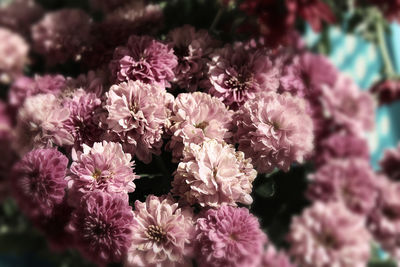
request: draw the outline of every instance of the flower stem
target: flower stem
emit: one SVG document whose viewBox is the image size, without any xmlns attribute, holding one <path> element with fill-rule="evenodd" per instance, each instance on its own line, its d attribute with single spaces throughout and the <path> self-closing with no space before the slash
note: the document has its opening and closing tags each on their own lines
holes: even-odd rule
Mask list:
<svg viewBox="0 0 400 267">
<path fill-rule="evenodd" d="M 386 39 L 385 41 L 384 26 L 383 24 L 380 20 L 376 25 L 376 32 L 378 41 L 378 45 L 380 50 L 383 61 L 384 67 L 383 71 L 386 78 L 390 77 L 394 77 L 395 73 L 390 55 L 387 48 Z"/>
<path fill-rule="evenodd" d="M 209 30 L 211 31 L 209 32 L 213 32 L 215 29 L 217 25 L 218 24 L 221 17 L 223 13 L 224 9 L 221 7 L 218 11 L 218 12 L 215 17 L 211 25 Z"/>
</svg>

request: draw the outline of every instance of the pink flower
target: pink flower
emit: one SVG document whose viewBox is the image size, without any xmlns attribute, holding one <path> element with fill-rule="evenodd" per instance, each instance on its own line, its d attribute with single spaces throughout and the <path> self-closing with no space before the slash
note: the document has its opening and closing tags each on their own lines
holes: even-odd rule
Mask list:
<svg viewBox="0 0 400 267">
<path fill-rule="evenodd" d="M 177 203 L 175 203 L 171 197 L 166 196 L 158 197 L 149 195 L 144 203 L 137 201 L 135 202 L 134 219 L 132 230 L 132 242 L 125 262 L 125 266 L 155 267 L 156 266 L 190 266 L 190 259 L 191 249 L 194 231 L 194 225 L 191 211 L 187 209 L 183 209 L 179 208 Z"/>
<path fill-rule="evenodd" d="M 172 192 L 191 205 L 198 203 L 203 207 L 219 207 L 223 204 L 236 206 L 236 201 L 248 205 L 252 204 L 252 199 L 250 195 L 252 190 L 252 183 L 256 177 L 256 173 L 249 159 L 245 159 L 243 152 L 236 152 L 232 146 L 213 140 L 207 140 L 200 144 L 189 144 L 185 147 L 183 160 L 179 164 L 172 183 L 173 188 Z"/>
<path fill-rule="evenodd" d="M 26 98 L 24 105 L 19 110 L 15 132 L 16 134 L 16 144 L 15 142 L 16 151 L 22 155 L 34 148 L 39 148 L 50 147 L 54 145 L 65 146 L 73 145 L 73 137 L 68 131 L 63 128 L 63 124 L 69 117 L 69 109 L 61 107 L 59 100 L 52 94 L 40 94 Z"/>
<path fill-rule="evenodd" d="M 366 266 L 370 256 L 370 246 L 371 237 L 365 226 L 365 222 L 364 218 L 351 212 L 341 202 L 332 202 L 326 203 L 316 202 L 310 207 L 304 210 L 302 215 L 293 217 L 289 234 L 289 241 L 291 245 L 290 252 L 299 266 L 309 267 L 326 267 L 331 266 L 354 267 L 361 267 Z"/>
<path fill-rule="evenodd" d="M 277 168 L 287 171 L 293 162 L 303 162 L 304 158 L 312 152 L 313 148 L 313 124 L 311 118 L 306 112 L 305 103 L 302 99 L 285 94 L 281 95 L 273 92 L 265 92 L 257 95 L 256 98 L 248 101 L 236 112 L 233 118 L 233 122 L 234 140 L 239 143 L 239 150 L 243 151 L 247 157 L 251 157 L 258 172 L 267 173 Z"/>
<path fill-rule="evenodd" d="M 259 49 L 252 51 L 246 50 L 243 44 L 240 43 L 233 46 L 228 45 L 223 48 L 218 50 L 210 56 L 212 60 L 209 64 L 209 78 L 211 85 L 208 93 L 219 98 L 227 105 L 234 109 L 236 109 L 245 103 L 249 99 L 254 99 L 257 92 L 265 91 L 276 91 L 279 86 L 279 80 L 280 70 L 273 65 L 265 49 Z"/>
<path fill-rule="evenodd" d="M 83 152 L 73 150 L 72 155 L 73 162 L 70 168 L 69 184 L 70 200 L 71 204 L 78 204 L 80 197 L 90 191 L 99 190 L 106 191 L 112 193 L 123 193 L 134 192 L 135 186 L 132 180 L 139 178 L 133 171 L 134 162 L 131 159 L 131 155 L 123 152 L 121 144 L 104 141 L 101 143 L 94 143 L 92 147 L 82 144 Z"/>
<path fill-rule="evenodd" d="M 377 96 L 379 104 L 380 105 L 390 104 L 396 101 L 400 100 L 400 81 L 396 80 L 381 80 L 376 83 L 371 87 L 369 91 L 373 94 Z"/>
<path fill-rule="evenodd" d="M 270 244 L 263 254 L 261 264 L 260 262 L 259 267 L 295 267 L 295 265 L 291 263 L 288 256 L 282 251 L 278 251 L 271 245 Z"/>
<path fill-rule="evenodd" d="M 222 266 L 236 267 L 243 266 L 258 266 L 262 256 L 264 243 L 267 241 L 265 235 L 260 228 L 260 225 L 256 217 L 249 213 L 248 209 L 244 208 L 236 208 L 223 205 L 217 210 L 211 209 L 207 210 L 202 217 L 197 220 L 196 229 L 196 250 L 199 266 Z"/>
<path fill-rule="evenodd" d="M 85 257 L 101 266 L 105 266 L 109 263 L 118 263 L 124 259 L 131 241 L 131 229 L 133 222 L 133 213 L 131 208 L 125 198 L 118 194 L 111 194 L 97 190 L 87 194 L 73 213 L 70 225 L 68 227 L 69 232 L 74 236 L 77 247 Z"/>
<path fill-rule="evenodd" d="M 68 161 L 66 157 L 55 149 L 37 149 L 30 152 L 23 156 L 23 158 L 14 165 L 11 176 L 11 180 L 14 196 L 19 206 L 26 215 L 32 218 L 42 216 L 50 216 L 56 205 L 61 203 L 64 197 L 67 184 L 65 178 Z"/>
<path fill-rule="evenodd" d="M 28 55 L 29 47 L 25 40 L 19 35 L 5 28 L 0 27 L 0 82 L 7 83 L 11 82 L 14 78 L 22 74 L 24 66 L 28 61 Z"/>
<path fill-rule="evenodd" d="M 337 22 L 334 14 L 330 7 L 321 0 L 286 0 L 286 6 L 288 10 L 289 14 L 288 20 L 288 24 L 294 24 L 297 16 L 299 16 L 308 22 L 309 22 L 314 31 L 318 32 L 322 30 L 323 22 L 329 23 L 331 24 Z"/>
<path fill-rule="evenodd" d="M 102 108 L 102 101 L 93 93 L 88 93 L 81 89 L 75 91 L 71 98 L 66 98 L 63 103 L 64 107 L 69 108 L 70 116 L 64 123 L 64 127 L 74 138 L 75 149 L 80 149 L 82 144 L 86 144 L 90 146 L 95 142 L 100 140 L 103 134 L 103 130 L 99 127 L 100 121 L 99 114 Z"/>
<path fill-rule="evenodd" d="M 52 94 L 57 95 L 66 88 L 66 79 L 61 75 L 45 75 L 43 76 L 35 75 L 35 77 L 33 78 L 22 76 L 15 80 L 10 89 L 9 94 L 9 102 L 12 106 L 16 107 L 20 107 L 24 102 L 26 98 L 34 95 L 41 94 Z"/>
<path fill-rule="evenodd" d="M 107 122 L 110 130 L 118 134 L 124 144 L 124 148 L 131 153 L 136 155 L 138 159 L 146 163 L 151 162 L 152 154 L 160 154 L 160 150 L 163 142 L 162 137 L 165 127 L 168 122 L 168 116 L 169 112 L 166 106 L 173 99 L 172 95 L 168 94 L 163 87 L 157 84 L 146 84 L 140 81 L 128 81 L 112 86 L 107 94 L 107 98 L 105 106 L 108 112 Z"/>
<path fill-rule="evenodd" d="M 79 60 L 80 57 L 89 44 L 91 18 L 82 10 L 78 9 L 63 9 L 56 11 L 47 13 L 39 22 L 32 26 L 31 32 L 34 50 L 38 53 L 43 55 L 50 64 L 54 64 L 63 63 L 70 59 Z"/>
<path fill-rule="evenodd" d="M 333 120 L 335 124 L 346 129 L 350 132 L 355 134 L 359 134 L 372 129 L 374 126 L 374 122 L 375 106 L 374 101 L 369 93 L 361 91 L 359 87 L 355 83 L 355 82 L 345 75 L 340 75 L 337 80 L 334 86 L 331 88 L 324 86 L 322 92 L 323 92 L 322 101 L 324 107 L 326 111 Z"/>
<path fill-rule="evenodd" d="M 190 92 L 194 92 L 200 87 L 205 87 L 204 83 L 206 78 L 207 66 L 209 59 L 208 57 L 213 50 L 216 43 L 208 33 L 207 31 L 203 30 L 196 31 L 196 29 L 188 24 L 179 28 L 176 28 L 169 32 L 168 37 L 174 49 L 174 53 L 178 58 L 178 64 L 174 70 L 175 76 L 173 82 L 177 84 L 180 88 Z"/>
<path fill-rule="evenodd" d="M 172 125 L 169 130 L 172 135 L 171 140 L 168 144 L 169 149 L 172 149 L 174 160 L 177 161 L 182 157 L 182 152 L 185 144 L 193 143 L 198 144 L 202 143 L 206 138 L 215 139 L 222 142 L 229 137 L 228 127 L 232 119 L 232 113 L 220 100 L 205 93 L 197 92 L 193 93 L 182 93 L 176 98 L 172 108 L 172 115 L 170 119 Z"/>
<path fill-rule="evenodd" d="M 122 82 L 131 80 L 135 81 L 138 80 L 147 83 L 158 83 L 163 86 L 169 86 L 169 82 L 174 78 L 174 74 L 173 70 L 178 64 L 176 56 L 173 54 L 173 50 L 163 43 L 159 42 L 148 36 L 141 36 L 131 35 L 125 47 L 117 47 L 115 50 L 113 59 L 110 63 L 110 69 L 114 78 L 118 82 Z"/>
<path fill-rule="evenodd" d="M 342 201 L 354 212 L 360 214 L 368 214 L 375 206 L 377 198 L 377 193 L 376 176 L 367 160 L 356 158 L 350 158 L 348 159 L 343 159 L 331 160 L 327 163 L 319 168 L 316 172 L 310 176 L 311 184 L 308 191 L 308 197 L 315 201 L 315 200 L 328 201 Z"/>
<path fill-rule="evenodd" d="M 380 162 L 380 166 L 383 173 L 389 177 L 391 179 L 396 181 L 400 181 L 400 142 L 396 148 L 388 149 L 387 148 L 384 152 L 383 157 Z"/>
</svg>

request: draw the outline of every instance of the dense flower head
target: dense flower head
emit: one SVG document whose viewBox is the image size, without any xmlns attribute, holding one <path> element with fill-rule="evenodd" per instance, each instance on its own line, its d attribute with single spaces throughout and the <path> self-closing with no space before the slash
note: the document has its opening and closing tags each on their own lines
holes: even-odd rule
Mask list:
<svg viewBox="0 0 400 267">
<path fill-rule="evenodd" d="M 176 161 L 182 157 L 182 152 L 185 145 L 190 143 L 201 144 L 206 138 L 215 139 L 219 141 L 223 141 L 230 136 L 228 130 L 232 117 L 232 113 L 220 100 L 205 93 L 197 92 L 192 93 L 182 93 L 178 95 L 173 104 L 171 118 L 171 126 L 169 129 L 172 135 L 171 140 L 168 144 L 173 153 L 173 156 Z"/>
<path fill-rule="evenodd" d="M 74 92 L 72 96 L 65 99 L 63 103 L 63 106 L 69 109 L 70 115 L 68 119 L 64 123 L 64 128 L 70 132 L 74 138 L 75 149 L 79 149 L 83 143 L 91 146 L 94 142 L 99 141 L 102 136 L 103 132 L 99 125 L 99 117 L 102 107 L 102 101 L 93 93 L 88 93 L 82 89 L 79 89 Z"/>
<path fill-rule="evenodd" d="M 277 251 L 275 247 L 273 245 L 269 245 L 267 249 L 265 250 L 260 264 L 259 263 L 259 267 L 295 267 L 295 265 L 291 263 L 287 254 L 283 251 Z"/>
<path fill-rule="evenodd" d="M 28 60 L 28 55 L 29 47 L 25 40 L 18 34 L 6 28 L 0 27 L 0 82 L 7 83 L 11 81 L 16 77 L 22 74 L 24 67 Z"/>
<path fill-rule="evenodd" d="M 375 95 L 377 96 L 379 104 L 380 105 L 390 104 L 398 100 L 400 100 L 400 80 L 395 80 L 390 79 L 386 80 L 382 80 L 376 83 L 370 88 L 370 92 Z"/>
<path fill-rule="evenodd" d="M 169 86 L 169 81 L 173 80 L 174 76 L 173 70 L 178 64 L 177 58 L 174 54 L 172 48 L 148 36 L 140 36 L 132 35 L 125 46 L 118 47 L 115 49 L 113 59 L 110 63 L 110 70 L 116 82 L 122 82 L 132 80 L 136 81 L 137 80 L 147 83 L 158 83 L 164 86 Z"/>
<path fill-rule="evenodd" d="M 371 95 L 367 92 L 363 92 L 355 83 L 352 79 L 342 73 L 336 81 L 335 85 L 332 87 L 324 86 L 322 90 L 323 92 L 322 101 L 324 108 L 328 115 L 333 120 L 334 124 L 345 129 L 351 133 L 358 134 L 362 133 L 362 132 L 371 130 L 374 126 L 375 103 Z"/>
<path fill-rule="evenodd" d="M 194 224 L 191 210 L 182 208 L 169 196 L 165 196 L 157 197 L 153 195 L 149 195 L 144 202 L 136 201 L 135 205 L 133 225 L 131 229 L 132 231 L 132 242 L 125 262 L 125 266 L 138 266 L 143 267 L 147 266 L 151 267 L 160 266 L 190 266 L 190 261 L 187 257 L 191 256 L 192 250 L 192 243 L 194 232 Z"/>
<path fill-rule="evenodd" d="M 32 26 L 31 31 L 33 42 L 33 47 L 36 52 L 43 55 L 50 64 L 62 63 L 70 59 L 78 60 L 83 52 L 88 47 L 91 19 L 83 10 L 77 9 L 62 9 L 57 11 L 47 13 L 39 22 Z"/>
<path fill-rule="evenodd" d="M 18 204 L 25 214 L 30 217 L 47 216 L 51 215 L 56 205 L 61 203 L 64 197 L 67 184 L 65 177 L 67 168 L 68 160 L 63 154 L 54 149 L 37 149 L 31 151 L 23 156 L 21 160 L 14 165 L 11 176 L 11 180 L 13 192 Z"/>
<path fill-rule="evenodd" d="M 236 109 L 245 103 L 249 99 L 254 99 L 257 92 L 265 91 L 276 91 L 279 86 L 279 80 L 280 70 L 273 66 L 266 49 L 247 50 L 241 42 L 234 45 L 227 45 L 223 48 L 217 50 L 210 55 L 211 59 L 208 72 L 210 84 L 209 93 L 219 98 L 227 105 L 234 109 Z"/>
<path fill-rule="evenodd" d="M 201 144 L 197 144 L 191 143 L 186 146 L 183 153 L 183 159 L 179 164 L 172 183 L 173 187 L 172 192 L 191 205 L 198 204 L 203 207 L 219 207 L 224 204 L 236 206 L 236 202 L 242 203 L 248 205 L 253 201 L 250 195 L 252 190 L 252 183 L 256 176 L 256 171 L 254 170 L 250 159 L 246 159 L 241 151 L 235 151 L 234 147 L 225 143 L 221 143 L 216 140 L 210 140 L 206 140 Z"/>
<path fill-rule="evenodd" d="M 400 181 L 400 142 L 396 148 L 386 149 L 384 152 L 383 157 L 379 163 L 381 168 L 381 171 L 389 178 L 396 181 Z"/>
<path fill-rule="evenodd" d="M 249 266 L 247 267 L 257 266 L 260 262 L 263 251 L 264 244 L 267 240 L 265 235 L 260 228 L 260 225 L 256 217 L 249 213 L 248 208 L 239 208 L 223 205 L 218 210 L 211 209 L 207 210 L 202 217 L 197 220 L 196 227 L 196 250 L 199 266 L 211 266 L 215 267 L 224 266 L 230 267 Z"/>
<path fill-rule="evenodd" d="M 381 245 L 383 249 L 391 254 L 395 258 L 397 262 L 400 261 L 400 247 L 398 241 L 400 237 L 400 185 L 398 182 L 392 181 L 383 176 L 379 180 L 379 195 L 376 207 L 371 213 L 369 217 L 369 227 L 374 237 Z"/>
<path fill-rule="evenodd" d="M 81 88 L 85 90 L 86 92 L 95 94 L 97 97 L 101 97 L 104 93 L 105 85 L 108 84 L 108 79 L 106 71 L 102 70 L 103 69 L 99 69 L 95 71 L 91 70 L 89 71 L 85 74 L 81 74 L 77 77 L 74 79 L 68 79 L 67 83 L 67 87 L 72 89 Z"/>
<path fill-rule="evenodd" d="M 304 210 L 300 216 L 295 216 L 292 220 L 288 238 L 291 245 L 290 252 L 291 256 L 295 259 L 295 263 L 305 267 L 325 267 L 332 266 L 355 267 L 361 267 L 366 266 L 370 256 L 370 245 L 371 237 L 365 226 L 365 218 L 355 214 L 349 210 L 340 202 L 329 202 L 327 203 L 315 202 L 312 206 Z"/>
<path fill-rule="evenodd" d="M 26 98 L 34 95 L 41 94 L 52 94 L 57 95 L 61 92 L 66 88 L 66 80 L 64 76 L 57 74 L 59 75 L 43 75 L 45 76 L 36 75 L 32 78 L 30 77 L 22 76 L 16 79 L 12 85 L 9 92 L 9 102 L 12 106 L 19 107 L 23 104 Z"/>
<path fill-rule="evenodd" d="M 308 197 L 315 201 L 315 200 L 328 201 L 343 201 L 349 209 L 360 214 L 368 214 L 375 206 L 377 198 L 377 191 L 376 176 L 367 160 L 358 158 L 350 158 L 346 159 L 330 160 L 327 164 L 323 165 L 313 174 L 309 177 L 312 182 L 308 191 Z"/>
<path fill-rule="evenodd" d="M 68 226 L 68 229 L 73 236 L 77 247 L 84 256 L 100 266 L 105 266 L 109 263 L 119 263 L 125 258 L 128 248 L 131 242 L 131 236 L 132 232 L 131 228 L 133 223 L 133 213 L 131 208 L 125 198 L 119 194 L 112 194 L 98 190 L 89 193 L 83 198 L 80 204 L 75 210 L 72 215 L 71 222 Z"/>
<path fill-rule="evenodd" d="M 207 30 L 197 30 L 188 24 L 179 28 L 175 28 L 169 32 L 168 37 L 172 47 L 174 48 L 174 52 L 178 59 L 178 64 L 174 70 L 175 74 L 175 77 L 173 81 L 176 84 L 182 89 L 192 92 L 197 90 L 205 87 L 204 83 L 206 78 L 207 64 L 209 61 L 209 56 L 217 42 L 208 34 Z"/>
<path fill-rule="evenodd" d="M 106 191 L 112 193 L 124 193 L 133 192 L 135 188 L 134 179 L 138 178 L 133 171 L 134 164 L 129 153 L 124 153 L 121 144 L 104 141 L 95 143 L 90 147 L 84 144 L 82 146 L 83 151 L 77 151 L 73 150 L 72 155 L 73 162 L 70 168 L 71 173 L 68 178 L 69 182 L 69 191 L 71 203 L 75 204 L 79 204 L 80 197 L 90 191 L 99 190 Z"/>
<path fill-rule="evenodd" d="M 132 154 L 137 156 L 138 159 L 146 163 L 150 162 L 152 158 L 152 154 L 159 154 L 163 142 L 162 137 L 165 127 L 168 122 L 169 111 L 166 106 L 172 101 L 173 96 L 167 93 L 163 87 L 157 84 L 147 84 L 140 81 L 129 81 L 112 86 L 107 94 L 107 98 L 105 106 L 108 112 L 107 122 L 110 130 L 119 135 L 124 145 L 124 148 Z"/>
<path fill-rule="evenodd" d="M 301 163 L 313 150 L 313 123 L 310 117 L 307 113 L 305 103 L 301 98 L 295 97 L 288 94 L 279 94 L 272 92 L 264 92 L 257 95 L 255 99 L 247 101 L 233 116 L 233 130 L 234 140 L 239 143 L 239 150 L 244 152 L 246 156 L 253 159 L 253 163 L 258 171 L 262 173 L 266 173 L 271 171 L 276 167 L 281 169 L 287 171 L 292 163 L 297 162 Z"/>
<path fill-rule="evenodd" d="M 24 104 L 19 110 L 15 132 L 16 136 L 15 145 L 16 150 L 19 154 L 23 154 L 34 148 L 39 148 L 50 147 L 55 144 L 60 146 L 73 144 L 73 137 L 67 130 L 63 128 L 63 123 L 68 119 L 70 114 L 68 109 L 62 107 L 60 101 L 52 94 L 39 94 L 34 96 L 29 97 L 25 100 Z"/>
</svg>

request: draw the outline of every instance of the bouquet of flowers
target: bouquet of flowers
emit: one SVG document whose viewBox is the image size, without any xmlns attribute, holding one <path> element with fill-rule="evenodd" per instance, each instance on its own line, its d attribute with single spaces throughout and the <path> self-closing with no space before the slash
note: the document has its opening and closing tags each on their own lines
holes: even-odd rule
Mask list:
<svg viewBox="0 0 400 267">
<path fill-rule="evenodd" d="M 0 78 L 2 85 L 0 108 L 0 142 L 2 153 L 0 164 L 1 215 L 0 240 L 16 240 L 12 234 L 19 233 L 24 240 L 29 232 L 38 231 L 37 236 L 44 237 L 53 255 L 75 265 L 87 263 L 76 254 L 97 265 L 120 264 L 127 266 L 240 266 L 261 267 L 318 266 L 363 266 L 378 261 L 377 246 L 391 255 L 387 267 L 400 259 L 400 147 L 385 152 L 379 173 L 370 166 L 366 133 L 374 128 L 376 98 L 381 105 L 400 98 L 393 69 L 382 38 L 387 21 L 400 19 L 400 4 L 396 1 L 384 1 L 260 0 L 144 1 L 132 0 L 50 1 L 17 0 L 0 7 Z M 384 78 L 369 92 L 361 91 L 352 79 L 338 70 L 320 51 L 327 47 L 324 39 L 313 48 L 308 47 L 300 36 L 306 22 L 316 31 L 324 32 L 329 25 L 342 20 L 346 12 L 351 15 L 349 31 L 356 32 L 372 25 L 375 31 L 363 30 L 365 38 L 380 43 L 385 61 Z M 358 16 L 364 11 L 379 19 L 374 21 Z"/>
</svg>

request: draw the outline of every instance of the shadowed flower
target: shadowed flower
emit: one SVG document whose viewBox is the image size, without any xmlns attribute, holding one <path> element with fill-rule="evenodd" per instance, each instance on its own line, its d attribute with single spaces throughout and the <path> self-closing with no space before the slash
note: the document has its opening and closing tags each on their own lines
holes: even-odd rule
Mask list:
<svg viewBox="0 0 400 267">
<path fill-rule="evenodd" d="M 248 208 L 237 208 L 223 205 L 218 210 L 210 209 L 205 212 L 202 217 L 197 220 L 196 227 L 196 252 L 199 266 L 216 267 L 237 267 L 241 266 L 252 267 L 258 266 L 262 256 L 264 243 L 267 241 L 266 236 L 260 228 L 260 225 L 256 217 L 249 213 Z"/>
<path fill-rule="evenodd" d="M 391 179 L 396 181 L 400 181 L 400 142 L 396 148 L 386 149 L 384 152 L 383 157 L 380 162 L 381 169 L 384 174 Z"/>
<path fill-rule="evenodd" d="M 264 252 L 261 262 L 258 266 L 261 267 L 295 267 L 295 265 L 291 263 L 288 256 L 285 252 L 281 251 L 277 251 L 273 246 L 274 245 L 269 245 L 267 249 Z"/>
<path fill-rule="evenodd" d="M 167 196 L 157 197 L 150 194 L 144 203 L 137 201 L 135 203 L 134 217 L 132 231 L 132 242 L 125 262 L 125 266 L 136 266 L 145 267 L 168 266 L 172 267 L 177 266 L 191 266 L 189 257 L 192 252 L 192 244 L 194 227 L 191 210 L 179 208 L 172 198 Z"/>
<path fill-rule="evenodd" d="M 172 192 L 191 205 L 198 203 L 203 207 L 218 207 L 224 204 L 236 206 L 236 202 L 250 205 L 253 201 L 250 195 L 252 190 L 252 183 L 256 177 L 256 173 L 249 159 L 245 159 L 242 152 L 236 152 L 233 147 L 224 143 L 220 143 L 216 140 L 207 140 L 200 144 L 188 144 L 185 148 L 183 155 L 183 159 L 179 164 L 172 183 L 173 188 Z"/>
</svg>

